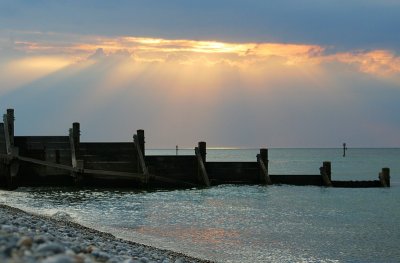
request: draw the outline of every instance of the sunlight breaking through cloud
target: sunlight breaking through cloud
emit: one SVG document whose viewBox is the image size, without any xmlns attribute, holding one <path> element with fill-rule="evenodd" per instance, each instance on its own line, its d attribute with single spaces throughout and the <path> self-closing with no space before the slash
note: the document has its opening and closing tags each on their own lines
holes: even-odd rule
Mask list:
<svg viewBox="0 0 400 263">
<path fill-rule="evenodd" d="M 47 64 L 45 56 L 68 56 L 71 63 L 85 60 L 89 57 L 92 58 L 96 51 L 101 50 L 104 55 L 116 54 L 128 56 L 137 61 L 170 63 L 172 61 L 177 61 L 181 64 L 190 65 L 201 63 L 212 66 L 220 63 L 241 68 L 250 66 L 261 65 L 267 61 L 273 61 L 282 65 L 291 66 L 318 65 L 328 62 L 336 62 L 354 66 L 361 72 L 382 77 L 386 77 L 400 74 L 400 57 L 388 50 L 353 51 L 325 54 L 325 47 L 316 45 L 283 43 L 231 43 L 215 41 L 202 41 L 178 39 L 168 39 L 144 37 L 123 36 L 114 38 L 97 36 L 87 36 L 71 35 L 67 36 L 53 33 L 26 32 L 19 34 L 14 43 L 14 49 L 24 53 L 28 56 L 32 55 L 44 57 L 43 64 Z M 36 41 L 32 34 L 41 36 Z"/>
<path fill-rule="evenodd" d="M 64 127 L 65 120 L 87 122 L 87 133 L 98 139 L 114 139 L 125 138 L 125 133 L 139 127 L 148 130 L 154 146 L 169 147 L 176 142 L 188 146 L 200 138 L 210 141 L 211 145 L 231 146 L 240 141 L 247 147 L 259 142 L 277 145 L 308 145 L 318 140 L 317 145 L 327 145 L 325 134 L 335 131 L 338 135 L 331 136 L 329 143 L 334 144 L 338 137 L 352 136 L 352 141 L 357 140 L 360 130 L 377 123 L 376 116 L 385 116 L 387 111 L 395 112 L 396 103 L 387 103 L 388 99 L 394 100 L 396 96 L 384 97 L 386 107 L 371 108 L 370 101 L 386 91 L 396 95 L 400 90 L 400 57 L 388 50 L 363 50 L 336 52 L 323 46 L 297 43 L 232 43 L 213 41 L 180 40 L 129 36 L 111 38 L 98 36 L 65 35 L 55 33 L 15 33 L 13 42 L 0 37 L 1 52 L 0 61 L 0 98 L 4 107 L 16 107 L 29 113 L 45 111 L 42 125 L 29 123 L 38 129 Z M 398 125 L 393 127 L 379 120 L 379 125 L 385 128 L 385 138 L 394 138 L 398 131 Z M 328 118 L 333 118 L 342 125 L 323 126 L 324 133 L 319 131 Z M 103 127 L 105 119 L 118 129 Z M 369 136 L 363 138 L 373 138 L 372 129 L 368 129 Z M 307 138 L 305 143 L 298 142 L 298 137 Z M 367 93 L 363 98 L 359 98 L 360 90 Z"/>
</svg>

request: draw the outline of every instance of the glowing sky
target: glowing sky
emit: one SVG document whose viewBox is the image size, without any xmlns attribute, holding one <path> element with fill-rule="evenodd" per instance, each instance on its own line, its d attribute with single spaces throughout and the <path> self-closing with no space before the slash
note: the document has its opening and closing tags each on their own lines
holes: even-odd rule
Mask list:
<svg viewBox="0 0 400 263">
<path fill-rule="evenodd" d="M 193 147 L 200 140 L 206 140 L 209 146 L 232 147 L 339 147 L 343 141 L 351 147 L 400 147 L 400 33 L 400 3 L 394 0 L 374 1 L 317 1 L 311 0 L 289 1 L 205 1 L 75 1 L 61 2 L 44 1 L 1 1 L 0 6 L 0 96 L 1 110 L 12 107 L 17 111 L 16 134 L 65 134 L 73 121 L 81 122 L 82 140 L 129 141 L 134 131 L 141 128 L 145 129 L 148 147 L 154 148 Z"/>
</svg>

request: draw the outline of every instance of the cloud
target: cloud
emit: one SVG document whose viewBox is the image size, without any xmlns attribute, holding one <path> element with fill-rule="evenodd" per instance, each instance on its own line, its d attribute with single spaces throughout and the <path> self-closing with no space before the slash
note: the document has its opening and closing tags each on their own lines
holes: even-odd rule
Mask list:
<svg viewBox="0 0 400 263">
<path fill-rule="evenodd" d="M 210 145 L 252 147 L 263 145 L 279 147 L 318 146 L 336 146 L 337 142 L 348 141 L 361 146 L 398 145 L 398 141 L 394 135 L 400 132 L 399 120 L 396 114 L 400 109 L 396 100 L 400 95 L 399 59 L 394 52 L 382 49 L 341 52 L 335 52 L 323 46 L 297 43 L 244 43 L 122 36 L 116 37 L 68 35 L 45 33 L 18 33 L 14 38 L 18 55 L 1 56 L 0 61 L 2 87 L 8 87 L 0 96 L 0 104 L 6 107 L 14 107 L 20 119 L 19 130 L 38 135 L 43 133 L 64 134 L 72 121 L 81 121 L 84 140 L 129 140 L 136 129 L 145 128 L 150 147 L 172 147 L 176 145 L 190 147 L 200 140 L 206 140 Z M 382 125 L 380 129 L 373 129 L 374 125 Z M 381 107 L 370 105 L 387 105 Z M 383 135 L 377 136 L 379 130 Z"/>
<path fill-rule="evenodd" d="M 93 60 L 91 59 L 95 60 L 102 59 L 106 57 L 106 53 L 105 55 L 103 48 L 100 48 L 96 49 L 95 53 L 94 53 L 88 57 L 89 60 Z"/>
<path fill-rule="evenodd" d="M 395 55 L 394 53 L 387 50 L 374 50 L 370 51 L 362 51 L 352 52 L 340 53 L 327 57 L 328 61 L 330 59 L 338 61 L 347 64 L 351 64 L 357 66 L 361 72 L 363 72 L 384 77 L 387 76 L 400 74 L 400 57 Z"/>
<path fill-rule="evenodd" d="M 321 64 L 334 61 L 345 64 L 354 65 L 362 72 L 383 77 L 398 75 L 400 71 L 400 59 L 393 51 L 381 49 L 346 51 L 348 52 L 333 52 L 332 48 L 317 45 L 286 43 L 241 43 L 210 41 L 203 41 L 179 39 L 171 39 L 125 36 L 111 38 L 107 37 L 93 36 L 67 35 L 50 33 L 28 32 L 18 32 L 14 38 L 14 50 L 33 56 L 62 56 L 67 57 L 72 61 L 79 61 L 87 59 L 98 59 L 110 54 L 135 57 L 138 61 L 159 62 L 164 62 L 179 58 L 182 63 L 199 63 L 206 61 L 210 64 L 225 63 L 242 67 L 248 65 L 259 64 L 268 60 L 280 61 L 287 66 Z M 39 36 L 35 41 L 34 36 Z M 8 46 L 4 43 L 4 48 Z"/>
</svg>

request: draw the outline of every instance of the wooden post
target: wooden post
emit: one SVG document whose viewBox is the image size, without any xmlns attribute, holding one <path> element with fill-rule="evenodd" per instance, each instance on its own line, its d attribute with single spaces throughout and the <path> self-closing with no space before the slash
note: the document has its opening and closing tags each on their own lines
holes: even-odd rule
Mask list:
<svg viewBox="0 0 400 263">
<path fill-rule="evenodd" d="M 198 142 L 198 144 L 199 152 L 204 164 L 206 163 L 206 142 L 202 141 L 200 142 Z"/>
<path fill-rule="evenodd" d="M 320 172 L 322 179 L 323 185 L 328 186 L 326 187 L 330 187 L 332 186 L 331 177 L 331 162 L 327 161 L 325 161 L 324 163 L 323 161 L 323 165 L 324 166 L 320 167 Z"/>
<path fill-rule="evenodd" d="M 148 184 L 149 183 L 150 175 L 147 168 L 145 161 L 145 157 L 143 151 L 142 153 L 142 148 L 144 151 L 144 131 L 142 130 L 137 130 L 137 134 L 133 136 L 135 146 L 137 154 L 139 164 L 138 165 L 139 168 L 140 166 L 143 174 L 142 182 L 146 184 Z M 140 135 L 141 139 L 140 141 L 139 137 Z"/>
<path fill-rule="evenodd" d="M 14 109 L 7 109 L 7 120 L 9 136 L 11 145 L 12 147 L 14 144 L 14 119 L 15 121 L 14 113 Z"/>
<path fill-rule="evenodd" d="M 346 155 L 346 152 L 347 148 L 346 143 L 343 143 L 343 157 L 347 156 Z"/>
<path fill-rule="evenodd" d="M 14 147 L 14 109 L 7 109 L 7 113 L 3 115 L 4 126 L 4 138 L 5 140 L 7 157 L 4 161 L 5 185 L 8 190 L 12 190 L 17 188 L 17 180 L 16 180 L 19 169 L 19 162 L 18 160 L 19 152 L 17 147 Z"/>
<path fill-rule="evenodd" d="M 390 187 L 390 169 L 388 168 L 382 168 L 382 172 L 379 174 L 379 178 L 382 186 L 385 187 Z"/>
<path fill-rule="evenodd" d="M 3 117 L 4 125 L 3 123 L 4 129 L 4 136 L 6 147 L 6 151 L 7 155 L 11 155 L 12 154 L 12 150 L 13 146 L 11 145 L 9 129 L 8 115 L 6 114 L 4 114 Z"/>
<path fill-rule="evenodd" d="M 261 149 L 260 150 L 260 157 L 262 161 L 263 161 L 265 166 L 268 172 L 268 162 L 269 164 L 268 155 L 268 149 L 264 148 L 263 148 Z"/>
<path fill-rule="evenodd" d="M 82 160 L 76 160 L 76 167 L 73 168 L 76 168 L 76 171 L 72 173 L 74 178 L 75 185 L 79 187 L 80 185 L 81 187 L 83 183 L 84 165 L 84 161 Z"/>
<path fill-rule="evenodd" d="M 138 142 L 141 152 L 144 158 L 145 156 L 145 139 L 144 130 L 140 129 L 141 130 L 137 130 L 137 134 Z"/>
<path fill-rule="evenodd" d="M 205 159 L 206 154 L 206 142 L 199 142 L 198 145 L 198 147 L 195 147 L 195 153 L 197 158 L 198 164 L 198 178 L 203 182 L 205 186 L 209 187 L 211 185 L 210 182 L 205 166 L 205 160 L 204 158 L 203 160 L 203 155 Z"/>
<path fill-rule="evenodd" d="M 7 109 L 7 113 L 3 115 L 3 119 L 4 125 L 3 123 L 5 138 L 6 150 L 7 154 L 13 156 L 17 156 L 18 154 L 18 149 L 15 149 L 14 144 L 14 110 L 12 109 Z"/>
<path fill-rule="evenodd" d="M 71 174 L 75 181 L 75 185 L 77 186 L 81 186 L 83 181 L 84 165 L 84 160 L 80 160 L 80 123 L 74 121 L 73 126 L 73 127 L 69 129 L 70 142 L 71 150 L 71 158 L 73 171 L 71 171 Z"/>
<path fill-rule="evenodd" d="M 76 159 L 79 159 L 80 157 L 80 123 L 76 122 L 73 123 L 72 134 L 74 144 L 75 154 Z"/>
<path fill-rule="evenodd" d="M 264 148 L 260 149 L 260 154 L 257 155 L 258 162 L 260 167 L 260 174 L 261 180 L 265 182 L 265 184 L 270 185 L 272 184 L 272 180 L 270 178 L 268 170 L 268 166 L 269 162 L 268 157 L 268 150 L 267 148 Z"/>
<path fill-rule="evenodd" d="M 324 161 L 323 163 L 323 167 L 330 181 L 331 181 L 331 162 L 327 161 Z"/>
<path fill-rule="evenodd" d="M 71 159 L 72 167 L 75 168 L 77 167 L 77 159 L 75 147 L 76 144 L 74 140 L 73 129 L 70 128 L 69 131 L 70 147 L 71 155 Z"/>
</svg>

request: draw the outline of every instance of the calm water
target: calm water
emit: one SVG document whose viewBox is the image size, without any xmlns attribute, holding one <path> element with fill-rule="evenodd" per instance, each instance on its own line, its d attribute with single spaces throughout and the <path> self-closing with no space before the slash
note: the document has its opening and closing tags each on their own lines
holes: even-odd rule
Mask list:
<svg viewBox="0 0 400 263">
<path fill-rule="evenodd" d="M 87 226 L 110 232 L 120 237 L 155 246 L 182 252 L 190 255 L 222 262 L 400 262 L 400 176 L 400 149 L 349 149 L 346 158 L 341 157 L 341 149 L 270 149 L 270 170 L 271 174 L 300 173 L 318 173 L 322 162 L 326 160 L 332 161 L 332 179 L 347 180 L 375 180 L 382 167 L 391 167 L 392 187 L 389 189 L 350 189 L 290 186 L 221 186 L 208 189 L 200 189 L 172 191 L 138 192 L 117 189 L 111 190 L 68 190 L 57 188 L 22 188 L 12 192 L 0 191 L 0 203 L 8 204 L 32 212 L 50 215 L 60 211 L 67 212 L 75 221 Z M 226 160 L 254 161 L 258 150 L 208 150 L 207 161 Z M 152 150 L 146 154 L 175 154 L 175 150 Z M 178 154 L 193 154 L 192 150 L 180 150 Z"/>
</svg>

